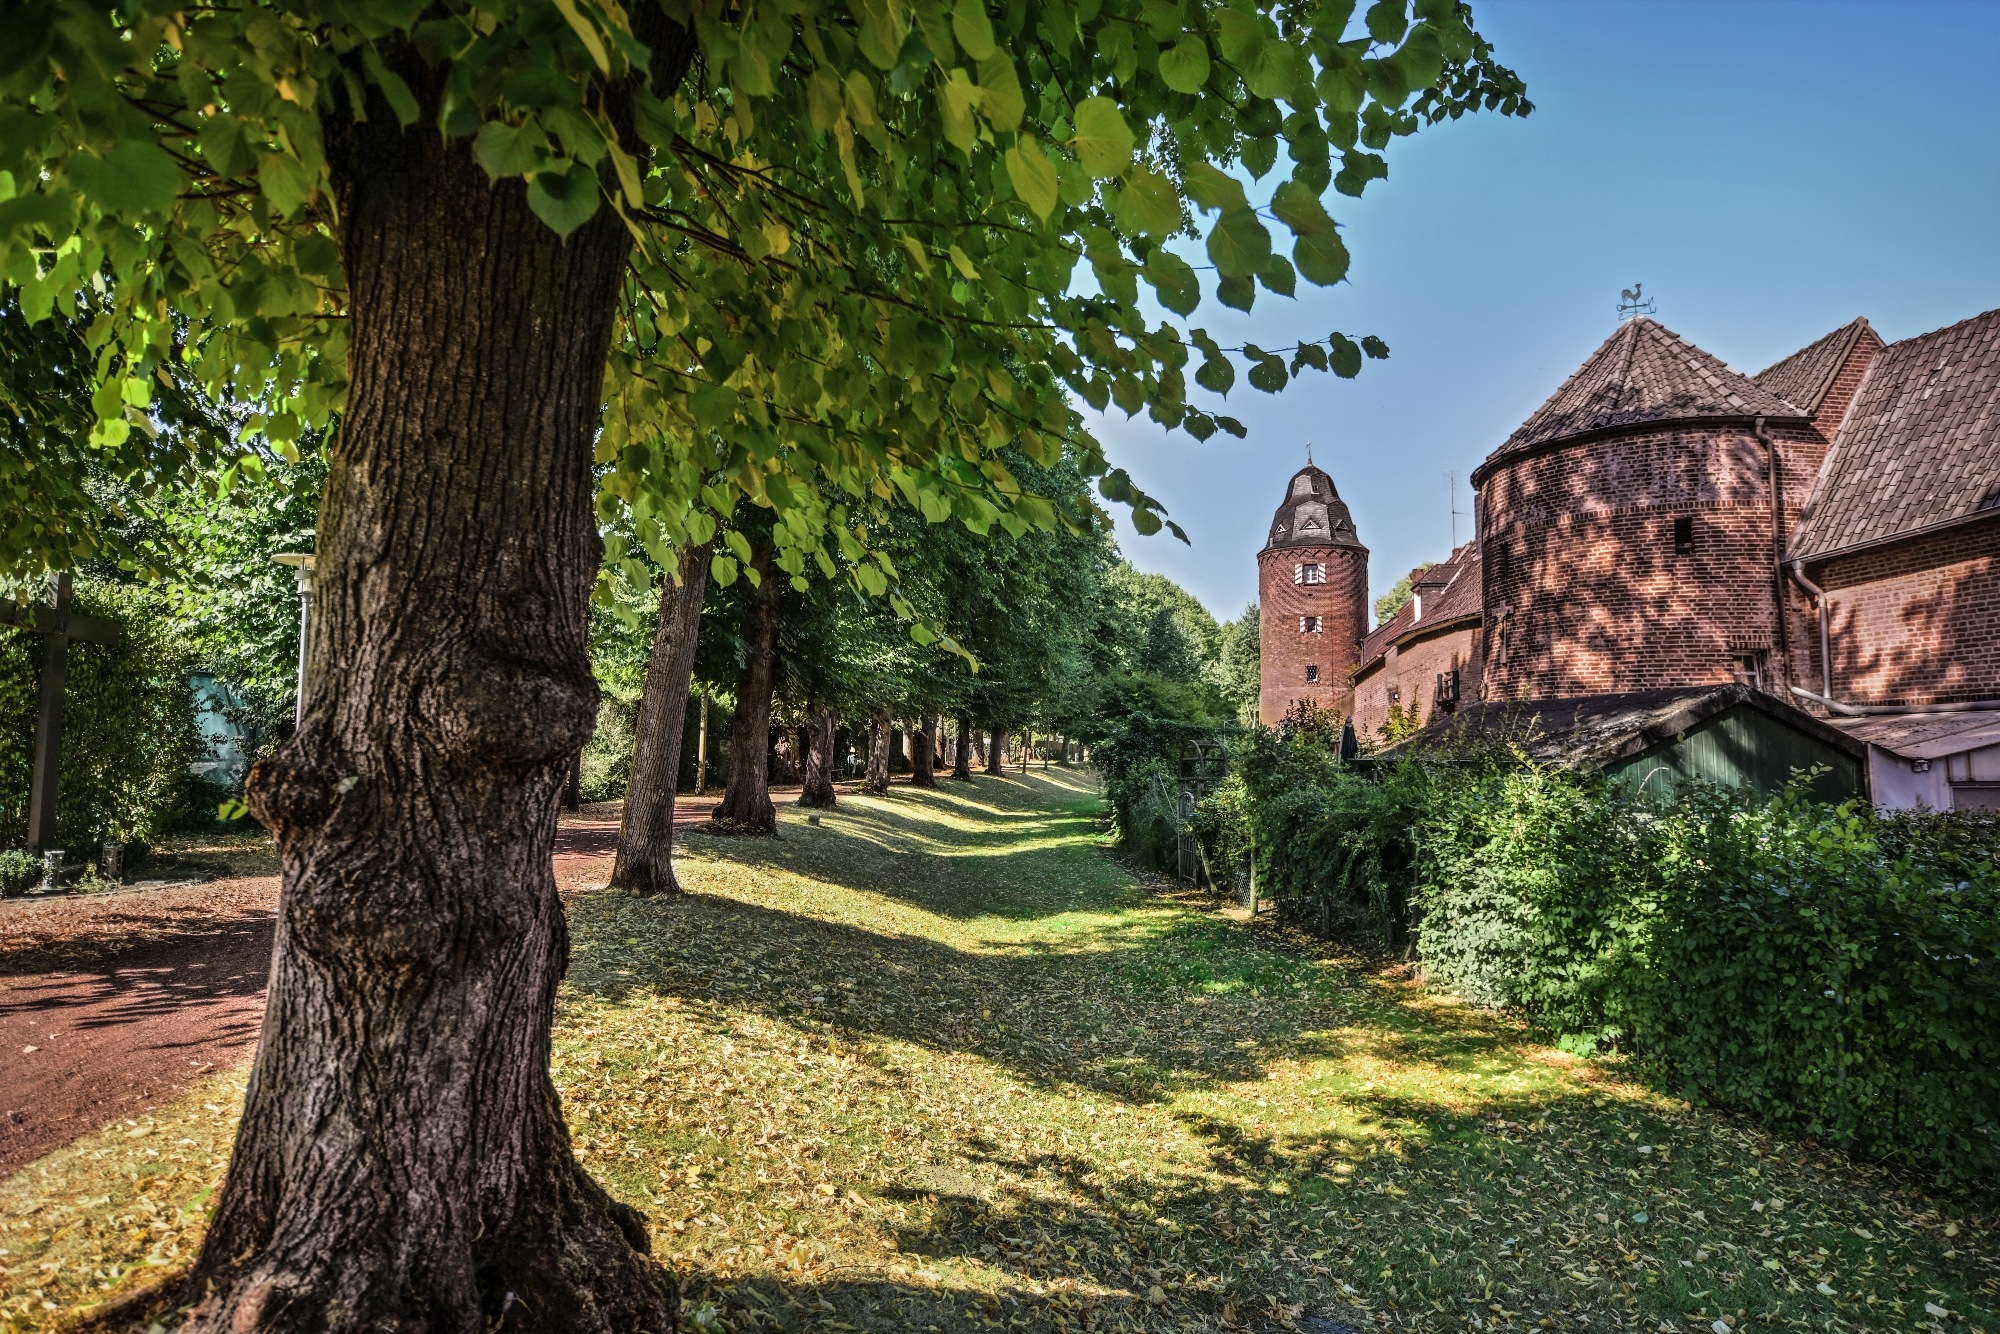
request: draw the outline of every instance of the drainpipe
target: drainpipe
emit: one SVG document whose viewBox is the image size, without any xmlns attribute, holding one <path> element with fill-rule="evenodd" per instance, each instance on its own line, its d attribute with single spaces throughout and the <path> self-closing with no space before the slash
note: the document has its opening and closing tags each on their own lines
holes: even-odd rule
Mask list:
<svg viewBox="0 0 2000 1334">
<path fill-rule="evenodd" d="M 1764 444 L 1767 456 L 1767 483 L 1770 496 L 1774 545 L 1773 592 L 1777 623 L 1780 656 L 1783 662 L 1786 685 L 1790 684 L 1790 655 L 1784 589 L 1785 542 L 1782 521 L 1782 503 L 1777 443 L 1765 426 L 1765 417 L 1759 416 L 1754 421 L 1753 432 Z"/>
<path fill-rule="evenodd" d="M 1832 691 L 1831 684 L 1830 641 L 1826 592 L 1805 577 L 1802 560 L 1794 560 L 1787 566 L 1792 578 L 1816 601 L 1822 661 L 1822 697 L 1831 704 Z"/>
<path fill-rule="evenodd" d="M 1795 685 L 1788 688 L 1792 694 L 1827 707 L 1836 714 L 1849 717 L 1880 716 L 1897 716 L 1911 714 L 1945 714 L 1969 712 L 2000 711 L 2000 700 L 1951 702 L 1943 703 L 1900 705 L 1854 705 L 1842 703 Z"/>
</svg>

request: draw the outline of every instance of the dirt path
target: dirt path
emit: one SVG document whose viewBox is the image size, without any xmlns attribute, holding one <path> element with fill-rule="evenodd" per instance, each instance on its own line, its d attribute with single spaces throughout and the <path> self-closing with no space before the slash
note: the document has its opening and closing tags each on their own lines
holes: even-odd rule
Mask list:
<svg viewBox="0 0 2000 1334">
<path fill-rule="evenodd" d="M 84 896 L 0 903 L 0 1178 L 54 1149 L 117 1119 L 133 1117 L 170 1101 L 209 1072 L 250 1056 L 261 1024 L 277 906 L 278 878 L 265 875 Z M 553 861 L 559 888 L 570 895 L 603 887 L 616 845 L 623 803 L 609 802 L 561 818 Z M 676 826 L 695 825 L 709 818 L 720 796 L 683 797 L 676 803 Z"/>
</svg>

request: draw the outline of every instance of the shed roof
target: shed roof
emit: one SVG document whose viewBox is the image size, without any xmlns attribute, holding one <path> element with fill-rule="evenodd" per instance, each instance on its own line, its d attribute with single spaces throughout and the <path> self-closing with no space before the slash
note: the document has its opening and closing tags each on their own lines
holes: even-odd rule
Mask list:
<svg viewBox="0 0 2000 1334">
<path fill-rule="evenodd" d="M 1874 357 L 1815 485 L 1791 544 L 1793 557 L 1812 561 L 2000 511 L 2000 308 L 1937 331 L 1890 345 Z"/>
<path fill-rule="evenodd" d="M 1473 473 L 1473 485 L 1483 485 L 1484 474 L 1500 460 L 1573 437 L 1609 429 L 1687 421 L 1745 419 L 1761 416 L 1781 420 L 1806 420 L 1811 415 L 1654 321 L 1640 316 L 1625 323 L 1592 354 L 1574 374 Z"/>
<path fill-rule="evenodd" d="M 1856 718 L 1836 718 L 1828 720 L 1830 725 L 1851 737 L 1911 759 L 1932 760 L 1970 750 L 2000 744 L 2000 710 L 1975 710 L 1951 713 L 1919 713 Z"/>
<path fill-rule="evenodd" d="M 1859 760 L 1866 761 L 1866 744 L 1769 694 L 1741 683 L 1530 701 L 1491 701 L 1466 705 L 1376 758 L 1391 759 L 1411 747 L 1432 748 L 1487 737 L 1515 739 L 1533 759 L 1594 771 L 1679 739 L 1680 734 L 1740 704 L 1752 708 Z"/>
</svg>

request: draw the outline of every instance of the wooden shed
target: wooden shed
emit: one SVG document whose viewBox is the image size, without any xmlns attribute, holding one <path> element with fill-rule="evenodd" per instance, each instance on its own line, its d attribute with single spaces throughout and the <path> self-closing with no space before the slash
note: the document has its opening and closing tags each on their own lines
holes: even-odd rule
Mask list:
<svg viewBox="0 0 2000 1334">
<path fill-rule="evenodd" d="M 1779 792 L 1797 771 L 1823 770 L 1811 783 L 1815 798 L 1833 803 L 1867 795 L 1867 745 L 1771 695 L 1741 683 L 1527 701 L 1485 702 L 1466 705 L 1374 760 L 1379 763 L 1418 748 L 1437 755 L 1476 740 L 1511 740 L 1535 760 L 1620 776 L 1656 791 L 1687 777 L 1747 789 L 1765 797 Z"/>
</svg>

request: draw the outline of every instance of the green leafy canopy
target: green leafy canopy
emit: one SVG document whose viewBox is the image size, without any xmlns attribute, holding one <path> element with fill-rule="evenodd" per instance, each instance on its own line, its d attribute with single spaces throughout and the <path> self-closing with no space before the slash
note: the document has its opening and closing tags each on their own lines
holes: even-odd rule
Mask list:
<svg viewBox="0 0 2000 1334">
<path fill-rule="evenodd" d="M 1117 406 L 1201 437 L 1242 426 L 1189 404 L 1183 371 L 1194 348 L 1204 355 L 1196 382 L 1221 393 L 1235 379 L 1225 352 L 1201 331 L 1148 322 L 1138 297 L 1141 278 L 1175 316 L 1197 309 L 1202 280 L 1161 242 L 1205 231 L 1224 303 L 1247 308 L 1256 287 L 1340 281 L 1347 257 L 1320 197 L 1383 177 L 1389 138 L 1480 108 L 1525 115 L 1531 105 L 1454 0 L 1384 0 L 1357 23 L 1352 4 L 1197 0 L 848 0 L 664 0 L 665 14 L 698 40 L 697 75 L 676 88 L 644 86 L 650 55 L 618 1 L 280 0 L 195 10 L 155 1 L 31 0 L 0 15 L 0 282 L 30 320 L 75 317 L 96 383 L 91 445 L 120 448 L 162 374 L 247 407 L 240 430 L 284 455 L 305 428 L 332 421 L 343 403 L 348 332 L 326 137 L 344 118 L 394 116 L 417 132 L 463 141 L 496 183 L 520 180 L 537 215 L 562 234 L 609 208 L 634 238 L 605 377 L 600 506 L 656 554 L 709 538 L 743 500 L 778 512 L 778 568 L 797 582 L 837 552 L 854 581 L 876 564 L 835 496 L 905 499 L 928 519 L 1017 532 L 1056 519 L 1022 493 L 1000 451 L 1048 465 L 1070 456 L 1148 531 L 1160 527 L 1159 505 L 1106 465 L 1074 405 Z M 1281 139 L 1294 168 L 1264 208 L 1252 204 L 1231 168 L 1267 171 Z M 1358 370 L 1355 342 L 1338 335 L 1293 364 Z M 1276 253 L 1265 215 L 1293 233 L 1291 262 Z M 633 97 L 631 124 L 606 111 L 608 96 Z M 1282 380 L 1262 353 L 1252 384 Z M 32 550 L 33 536 L 8 532 L 9 554 Z M 427 71 L 422 99 L 401 71 Z M 1087 260 L 1097 290 L 1074 281 Z"/>
</svg>

